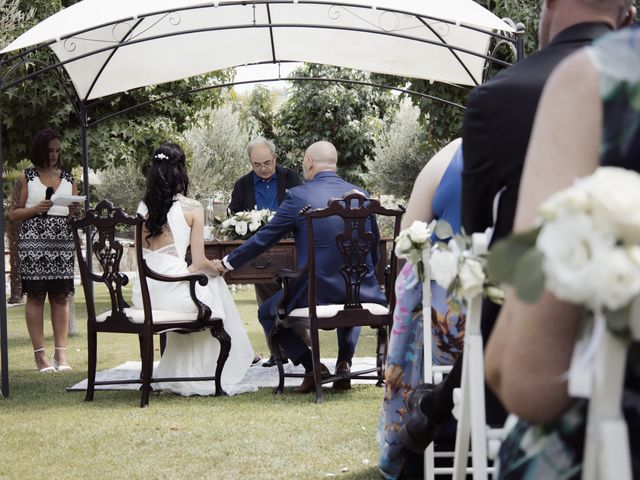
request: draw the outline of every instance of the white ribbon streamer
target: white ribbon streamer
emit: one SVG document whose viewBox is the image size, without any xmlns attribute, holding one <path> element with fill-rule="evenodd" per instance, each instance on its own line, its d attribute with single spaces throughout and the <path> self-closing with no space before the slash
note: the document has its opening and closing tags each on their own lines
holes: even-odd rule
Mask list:
<svg viewBox="0 0 640 480">
<path fill-rule="evenodd" d="M 593 373 L 594 363 L 597 350 L 603 338 L 606 327 L 606 320 L 602 310 L 599 308 L 594 310 L 593 325 L 590 334 L 585 335 L 576 341 L 573 352 L 569 369 L 566 375 L 568 378 L 568 392 L 571 397 L 584 398 L 590 398 L 592 393 Z"/>
</svg>

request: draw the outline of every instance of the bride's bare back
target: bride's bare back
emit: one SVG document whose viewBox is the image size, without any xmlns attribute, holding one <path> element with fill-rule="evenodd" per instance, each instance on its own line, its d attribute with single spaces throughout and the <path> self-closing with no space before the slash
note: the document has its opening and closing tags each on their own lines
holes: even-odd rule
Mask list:
<svg viewBox="0 0 640 480">
<path fill-rule="evenodd" d="M 218 271 L 214 266 L 205 256 L 204 249 L 204 210 L 201 204 L 196 200 L 178 194 L 176 197 L 182 209 L 186 222 L 191 229 L 190 245 L 192 260 L 189 270 L 208 274 L 214 276 L 218 275 Z M 149 232 L 144 224 L 143 226 L 142 241 L 143 248 L 153 251 L 157 251 L 174 244 L 174 240 L 173 235 L 169 226 L 165 224 L 160 235 L 148 238 Z"/>
</svg>

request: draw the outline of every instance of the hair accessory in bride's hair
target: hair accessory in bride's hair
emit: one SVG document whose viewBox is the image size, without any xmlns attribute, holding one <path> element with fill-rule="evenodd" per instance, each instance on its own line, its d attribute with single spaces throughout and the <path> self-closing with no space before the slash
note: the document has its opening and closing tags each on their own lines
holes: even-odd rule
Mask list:
<svg viewBox="0 0 640 480">
<path fill-rule="evenodd" d="M 163 153 L 159 153 L 155 155 L 154 154 L 154 158 L 160 160 L 168 160 L 169 158 L 168 156 Z"/>
</svg>

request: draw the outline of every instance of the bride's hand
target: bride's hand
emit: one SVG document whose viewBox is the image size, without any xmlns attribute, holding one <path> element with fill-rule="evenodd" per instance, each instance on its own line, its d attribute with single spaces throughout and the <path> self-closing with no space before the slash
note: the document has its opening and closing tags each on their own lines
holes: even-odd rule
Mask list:
<svg viewBox="0 0 640 480">
<path fill-rule="evenodd" d="M 212 259 L 211 262 L 216 270 L 218 275 L 223 275 L 226 271 L 226 270 L 220 259 Z"/>
</svg>

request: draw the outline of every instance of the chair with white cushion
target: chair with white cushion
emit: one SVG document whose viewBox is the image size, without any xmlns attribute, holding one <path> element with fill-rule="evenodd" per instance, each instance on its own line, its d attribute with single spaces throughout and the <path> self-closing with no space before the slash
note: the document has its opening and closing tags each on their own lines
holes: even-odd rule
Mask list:
<svg viewBox="0 0 640 480">
<path fill-rule="evenodd" d="M 284 298 L 280 305 L 286 305 L 290 281 L 309 276 L 308 308 L 297 308 L 285 315 L 283 310 L 279 308 L 276 326 L 271 336 L 272 345 L 278 345 L 280 332 L 297 324 L 306 325 L 310 330 L 312 359 L 317 403 L 323 401 L 322 384 L 345 379 L 376 379 L 379 386 L 383 381 L 389 331 L 393 321 L 393 311 L 395 304 L 394 282 L 397 275 L 397 261 L 393 247 L 390 253 L 390 259 L 382 279 L 378 275 L 378 280 L 384 287 L 387 304 L 361 303 L 360 294 L 360 283 L 369 270 L 366 260 L 372 249 L 379 249 L 377 238 L 367 227 L 367 219 L 374 214 L 379 222 L 381 217 L 389 217 L 393 222 L 393 238 L 398 237 L 403 209 L 388 209 L 382 206 L 378 200 L 368 198 L 354 190 L 343 197 L 329 201 L 326 208 L 312 210 L 300 213 L 305 215 L 310 248 L 308 264 L 305 269 L 298 271 L 280 271 L 275 277 L 283 284 Z M 319 330 L 331 330 L 341 327 L 350 327 L 367 326 L 377 329 L 376 367 L 322 378 L 320 373 Z M 316 264 L 314 228 L 321 228 L 318 220 L 337 216 L 343 221 L 344 229 L 335 237 L 336 247 L 342 254 L 343 264 L 331 266 L 343 277 L 345 290 L 344 303 L 331 305 L 317 305 L 317 271 L 326 266 Z M 276 356 L 279 373 L 279 382 L 275 393 L 283 393 L 284 377 L 304 377 L 306 374 L 284 372 L 281 359 Z"/>
<path fill-rule="evenodd" d="M 143 303 L 143 309 L 131 309 L 123 297 L 123 287 L 128 284 L 129 278 L 119 270 L 123 253 L 123 245 L 115 236 L 121 228 L 134 226 L 136 238 L 142 238 L 142 227 L 145 220 L 139 215 L 134 217 L 126 214 L 121 208 L 116 208 L 107 200 L 103 200 L 92 210 L 87 211 L 84 217 L 72 223 L 75 245 L 86 302 L 87 313 L 88 363 L 88 377 L 85 401 L 93 401 L 95 385 L 142 383 L 140 407 L 148 405 L 151 384 L 166 381 L 198 381 L 215 380 L 216 396 L 225 395 L 220 383 L 221 375 L 231 347 L 231 341 L 220 318 L 212 318 L 210 308 L 198 300 L 195 293 L 195 284 L 206 285 L 209 279 L 203 274 L 192 274 L 177 276 L 160 275 L 149 268 L 142 256 L 141 242 L 136 242 L 137 274 L 139 278 Z M 212 335 L 219 340 L 221 346 L 216 369 L 210 377 L 184 378 L 153 378 L 154 344 L 153 335 L 171 331 L 186 333 L 201 331 L 209 328 Z M 99 332 L 135 334 L 139 336 L 142 365 L 140 380 L 122 380 L 96 381 L 97 345 L 97 336 Z M 149 294 L 148 279 L 165 282 L 189 282 L 190 293 L 197 310 L 193 312 L 153 310 Z M 105 284 L 110 300 L 110 310 L 97 314 L 93 283 Z M 88 231 L 93 255 L 88 255 L 80 240 Z M 93 272 L 93 265 L 97 262 L 99 271 Z"/>
</svg>

